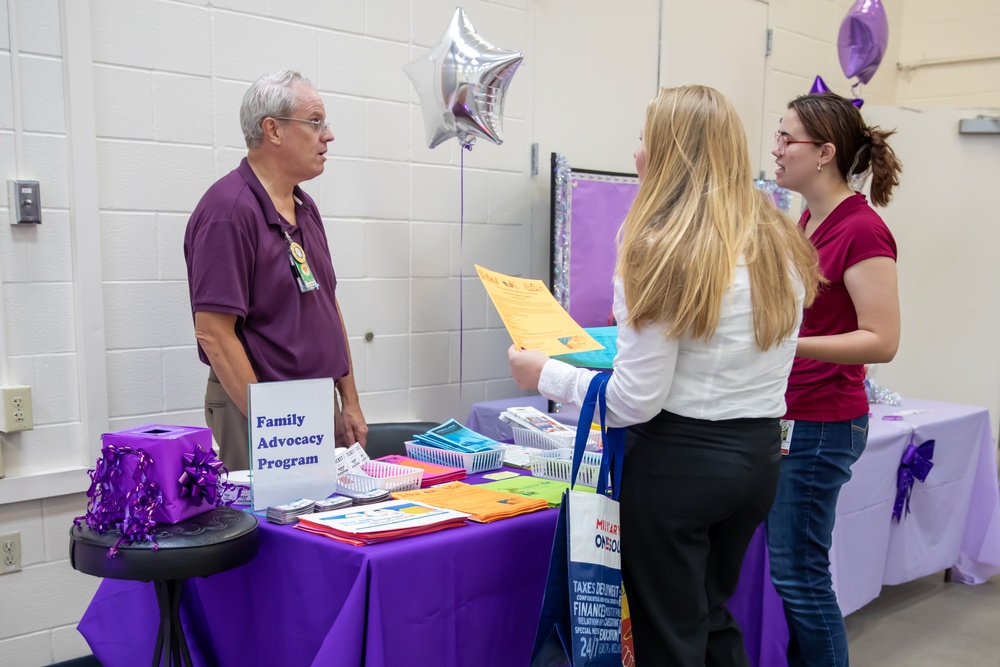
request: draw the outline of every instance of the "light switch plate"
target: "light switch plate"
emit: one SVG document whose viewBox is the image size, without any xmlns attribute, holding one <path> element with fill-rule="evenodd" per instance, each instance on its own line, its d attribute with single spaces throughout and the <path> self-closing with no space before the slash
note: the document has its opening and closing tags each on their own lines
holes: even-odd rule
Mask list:
<svg viewBox="0 0 1000 667">
<path fill-rule="evenodd" d="M 8 180 L 8 186 L 10 218 L 11 225 L 26 224 L 41 224 L 40 186 L 38 181 L 30 180 Z"/>
</svg>

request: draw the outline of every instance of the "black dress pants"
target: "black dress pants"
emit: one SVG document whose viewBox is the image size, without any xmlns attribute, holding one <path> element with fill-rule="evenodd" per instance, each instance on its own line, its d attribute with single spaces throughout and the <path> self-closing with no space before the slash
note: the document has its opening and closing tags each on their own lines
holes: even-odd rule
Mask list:
<svg viewBox="0 0 1000 667">
<path fill-rule="evenodd" d="M 693 419 L 663 411 L 647 423 L 628 428 L 621 493 L 622 559 L 623 577 L 631 615 L 636 663 L 642 667 L 749 666 L 741 631 L 725 605 L 737 585 L 745 552 L 754 532 L 767 515 L 774 498 L 780 465 L 780 428 L 778 419 L 740 419 L 716 421 Z"/>
</svg>

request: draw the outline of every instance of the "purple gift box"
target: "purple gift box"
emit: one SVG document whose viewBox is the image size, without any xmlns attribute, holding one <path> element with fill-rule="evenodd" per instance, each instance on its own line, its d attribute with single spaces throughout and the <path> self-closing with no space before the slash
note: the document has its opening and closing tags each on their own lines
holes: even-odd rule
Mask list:
<svg viewBox="0 0 1000 667">
<path fill-rule="evenodd" d="M 158 523 L 177 523 L 214 508 L 216 504 L 218 479 L 225 471 L 213 452 L 211 430 L 203 427 L 149 424 L 102 435 L 103 456 L 107 457 L 110 445 L 122 452 L 133 451 L 122 455 L 120 482 L 123 486 L 131 486 L 134 472 L 140 461 L 139 452 L 144 452 L 150 462 L 145 476 L 159 487 L 162 501 L 153 509 L 150 519 Z M 122 495 L 127 494 L 131 488 L 116 489 Z"/>
</svg>

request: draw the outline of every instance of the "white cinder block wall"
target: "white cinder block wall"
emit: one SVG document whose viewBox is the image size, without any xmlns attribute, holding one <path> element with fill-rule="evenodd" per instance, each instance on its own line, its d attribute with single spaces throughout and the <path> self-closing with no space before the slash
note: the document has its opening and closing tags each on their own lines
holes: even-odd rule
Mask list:
<svg viewBox="0 0 1000 667">
<path fill-rule="evenodd" d="M 90 652 L 74 627 L 99 582 L 71 570 L 66 559 L 68 526 L 85 508 L 83 473 L 69 471 L 93 463 L 95 449 L 84 423 L 115 429 L 146 422 L 201 424 L 205 368 L 196 360 L 180 242 L 188 215 L 207 185 L 234 167 L 245 152 L 237 121 L 238 103 L 250 80 L 285 66 L 302 70 L 323 94 L 336 138 L 325 175 L 304 186 L 317 200 L 327 222 L 364 410 L 369 420 L 463 418 L 472 402 L 517 394 L 506 373 L 507 336 L 472 272 L 473 262 L 508 273 L 546 277 L 548 264 L 548 152 L 574 152 L 588 167 L 628 171 L 645 103 L 655 92 L 659 1 L 639 0 L 618 6 L 598 0 L 479 0 L 462 3 L 478 32 L 500 47 L 524 51 L 525 59 L 508 92 L 502 147 L 482 140 L 463 156 L 453 141 L 432 150 L 425 148 L 421 112 L 401 65 L 426 51 L 438 39 L 456 5 L 446 0 L 382 0 L 330 2 L 255 0 L 64 0 L 89 17 L 96 174 L 100 209 L 93 221 L 72 208 L 69 122 L 80 109 L 66 108 L 63 43 L 60 0 L 0 0 L 4 31 L 0 31 L 0 181 L 16 177 L 41 180 L 44 224 L 27 230 L 0 224 L 0 266 L 6 382 L 33 386 L 35 430 L 0 438 L 8 478 L 0 480 L 0 533 L 21 532 L 24 570 L 0 579 L 0 665 L 46 665 Z M 779 116 L 787 99 L 807 90 L 816 73 L 846 95 L 835 54 L 836 28 L 850 3 L 846 0 L 771 0 L 768 23 L 775 29 L 775 54 L 768 63 L 766 111 Z M 94 349 L 79 349 L 76 308 L 89 289 L 103 289 L 99 358 L 105 359 L 107 414 L 90 414 L 81 370 Z M 896 103 L 898 34 L 922 24 L 931 0 L 890 3 L 890 56 L 862 96 L 876 104 Z M 74 236 L 100 235 L 100 256 L 74 259 Z M 99 286 L 80 278 L 80 262 L 101 262 Z M 995 2 L 976 3 L 970 22 L 997 16 Z M 529 146 L 540 144 L 541 175 L 529 175 Z M 918 95 L 948 103 L 951 88 L 939 93 L 929 80 Z M 953 30 L 943 37 L 955 47 L 968 41 Z M 726 57 L 708 41 L 703 57 Z M 464 157 L 464 228 L 459 178 Z M 921 7 L 917 20 L 907 22 L 910 5 Z M 6 197 L 0 197 L 0 220 L 7 218 Z M 962 100 L 978 88 L 971 81 Z"/>
<path fill-rule="evenodd" d="M 903 22 L 904 39 L 899 54 L 899 61 L 907 68 L 899 73 L 897 105 L 941 106 L 1000 109 L 1000 42 L 996 39 L 1000 32 L 1000 1 L 942 3 L 931 0 L 906 0 Z"/>
<path fill-rule="evenodd" d="M 401 66 L 435 44 L 455 9 L 453 2 L 397 1 L 327 3 L 94 1 L 89 4 L 99 222 L 79 233 L 99 233 L 101 275 L 107 414 L 97 416 L 111 430 L 146 422 L 204 424 L 201 406 L 206 372 L 195 352 L 181 243 L 188 214 L 208 185 L 237 165 L 245 150 L 238 124 L 238 104 L 248 84 L 262 74 L 287 66 L 304 72 L 322 93 L 336 137 L 326 175 L 304 186 L 316 199 L 327 223 L 359 386 L 368 420 L 463 418 L 472 402 L 519 393 L 505 372 L 506 334 L 472 273 L 473 261 L 516 275 L 527 274 L 531 203 L 529 166 L 531 69 L 526 63 L 508 90 L 502 147 L 483 141 L 463 156 L 454 145 L 425 149 L 422 113 Z M 83 494 L 34 496 L 28 476 L 92 464 L 94 445 L 81 433 L 75 305 L 70 200 L 69 152 L 65 110 L 60 5 L 56 0 L 3 0 L 4 30 L 0 54 L 0 178 L 35 178 L 42 182 L 44 225 L 33 229 L 0 226 L 6 382 L 33 386 L 36 429 L 3 438 L 7 477 L 0 486 L 0 517 L 0 532 L 21 532 L 24 570 L 0 579 L 0 598 L 13 603 L 0 611 L 0 664 L 37 666 L 89 653 L 75 626 L 99 582 L 68 568 L 66 530 L 86 506 Z M 464 5 L 479 33 L 500 46 L 524 51 L 530 64 L 533 36 L 526 1 L 507 0 Z M 367 329 L 376 335 L 370 344 L 362 339 Z M 460 181 L 464 159 L 464 210 Z"/>
<path fill-rule="evenodd" d="M 56 2 L 20 3 L 16 9 L 20 30 L 13 35 L 7 30 L 0 31 L 0 170 L 3 180 L 0 268 L 3 283 L 4 319 L 5 380 L 13 384 L 29 384 L 37 394 L 52 398 L 34 404 L 36 429 L 13 438 L 4 438 L 3 454 L 7 469 L 13 474 L 30 474 L 79 463 L 79 403 L 76 392 L 75 324 L 73 302 L 73 271 L 69 233 L 67 160 L 58 12 Z M 42 181 L 44 226 L 17 229 L 8 225 L 7 180 L 16 174 Z M 12 95 L 12 81 L 16 73 L 20 81 L 30 81 L 23 95 Z M 16 61 L 11 59 L 11 48 L 21 51 Z M 7 14 L 6 2 L 0 9 Z"/>
</svg>

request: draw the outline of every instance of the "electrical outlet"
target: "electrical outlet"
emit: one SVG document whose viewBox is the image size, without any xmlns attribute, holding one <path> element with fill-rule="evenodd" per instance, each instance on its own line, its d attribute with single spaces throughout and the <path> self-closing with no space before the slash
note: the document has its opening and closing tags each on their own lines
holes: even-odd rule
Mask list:
<svg viewBox="0 0 1000 667">
<path fill-rule="evenodd" d="M 33 419 L 31 393 L 31 386 L 9 386 L 0 388 L 0 427 L 0 431 L 7 433 L 33 429 Z"/>
<path fill-rule="evenodd" d="M 21 546 L 19 533 L 13 533 L 0 536 L 0 575 L 22 570 L 21 569 Z"/>
</svg>

